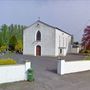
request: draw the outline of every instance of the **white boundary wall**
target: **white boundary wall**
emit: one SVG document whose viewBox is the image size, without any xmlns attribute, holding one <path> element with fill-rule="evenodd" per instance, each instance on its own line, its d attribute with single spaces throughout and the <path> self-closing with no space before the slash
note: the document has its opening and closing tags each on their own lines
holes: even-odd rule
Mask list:
<svg viewBox="0 0 90 90">
<path fill-rule="evenodd" d="M 27 80 L 27 76 L 26 72 L 30 67 L 31 69 L 31 62 L 26 62 L 25 64 L 15 65 L 1 65 L 0 68 L 0 83 L 5 83 L 18 81 Z"/>
<path fill-rule="evenodd" d="M 79 53 L 80 49 L 79 47 L 77 48 L 73 48 L 72 46 L 71 52 L 74 53 Z"/>
<path fill-rule="evenodd" d="M 71 73 L 79 72 L 83 71 L 90 70 L 90 61 L 85 60 L 77 61 L 66 61 L 65 63 L 65 60 L 58 60 L 57 69 L 57 73 L 61 75 Z"/>
</svg>

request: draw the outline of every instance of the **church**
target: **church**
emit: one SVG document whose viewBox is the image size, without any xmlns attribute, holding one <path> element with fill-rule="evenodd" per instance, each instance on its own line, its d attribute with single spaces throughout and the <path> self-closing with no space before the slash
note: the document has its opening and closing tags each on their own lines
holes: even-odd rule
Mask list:
<svg viewBox="0 0 90 90">
<path fill-rule="evenodd" d="M 71 47 L 72 35 L 56 27 L 50 25 L 46 23 L 39 20 L 37 20 L 37 21 L 28 27 L 23 31 L 23 54 L 26 55 L 41 56 L 56 56 L 60 55 L 62 56 L 66 56 L 66 54 L 71 52 Z"/>
</svg>

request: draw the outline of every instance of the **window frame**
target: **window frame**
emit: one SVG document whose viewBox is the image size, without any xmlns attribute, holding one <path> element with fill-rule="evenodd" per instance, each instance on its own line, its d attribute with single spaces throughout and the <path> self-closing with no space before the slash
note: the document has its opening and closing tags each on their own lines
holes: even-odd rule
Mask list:
<svg viewBox="0 0 90 90">
<path fill-rule="evenodd" d="M 41 32 L 39 31 L 37 31 L 36 36 L 36 41 L 41 41 Z"/>
</svg>

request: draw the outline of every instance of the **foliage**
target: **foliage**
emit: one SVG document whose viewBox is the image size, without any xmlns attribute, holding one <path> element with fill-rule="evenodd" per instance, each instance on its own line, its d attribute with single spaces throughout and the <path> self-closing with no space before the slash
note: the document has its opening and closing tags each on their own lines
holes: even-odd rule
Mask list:
<svg viewBox="0 0 90 90">
<path fill-rule="evenodd" d="M 2 45 L 2 33 L 0 31 L 0 48 Z"/>
<path fill-rule="evenodd" d="M 0 34 L 1 32 L 0 40 L 2 41 L 0 41 L 2 45 L 7 45 L 8 41 L 8 26 L 5 24 L 1 26 L 1 31 Z"/>
<path fill-rule="evenodd" d="M 88 56 L 83 59 L 85 60 L 90 60 L 90 56 Z"/>
<path fill-rule="evenodd" d="M 9 59 L 0 59 L 0 65 L 5 65 L 16 64 L 16 61 L 12 59 L 8 58 Z"/>
<path fill-rule="evenodd" d="M 90 55 L 90 50 L 87 50 L 83 49 L 78 52 L 86 56 Z"/>
<path fill-rule="evenodd" d="M 16 43 L 17 45 L 17 40 L 14 34 L 10 39 L 9 44 L 9 49 L 10 51 L 14 51 L 15 49 Z"/>
<path fill-rule="evenodd" d="M 19 40 L 16 45 L 15 47 L 15 51 L 18 53 L 22 53 L 23 47 L 22 42 L 23 41 Z"/>
<path fill-rule="evenodd" d="M 84 32 L 82 40 L 82 45 L 83 49 L 88 50 L 90 50 L 90 26 L 87 26 L 84 30 Z"/>
<path fill-rule="evenodd" d="M 0 53 L 3 52 L 5 52 L 7 48 L 7 46 L 1 46 L 0 49 Z"/>
<path fill-rule="evenodd" d="M 23 25 L 19 25 L 15 24 L 15 25 L 13 24 L 9 25 L 3 24 L 0 28 L 0 47 L 5 46 L 9 47 L 9 46 L 13 48 L 12 50 L 16 50 L 14 49 L 15 47 L 15 43 L 11 40 L 14 36 L 17 40 L 17 41 L 21 41 L 19 40 L 24 41 L 22 40 L 23 38 L 23 30 L 27 27 Z M 12 45 L 11 43 L 12 41 Z M 14 43 L 14 44 L 13 45 L 13 43 Z M 10 48 L 9 49 L 10 51 Z"/>
</svg>

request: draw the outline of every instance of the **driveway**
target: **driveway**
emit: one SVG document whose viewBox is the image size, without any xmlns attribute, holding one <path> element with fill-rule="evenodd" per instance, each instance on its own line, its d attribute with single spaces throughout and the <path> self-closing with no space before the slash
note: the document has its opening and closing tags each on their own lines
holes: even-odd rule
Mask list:
<svg viewBox="0 0 90 90">
<path fill-rule="evenodd" d="M 18 63 L 22 63 L 25 61 L 23 60 L 28 60 L 32 62 L 32 68 L 34 69 L 35 77 L 35 81 L 33 82 L 28 82 L 26 81 L 13 83 L 5 84 L 0 85 L 0 90 L 90 90 L 90 71 L 82 72 L 81 73 L 69 74 L 61 76 L 56 73 L 57 62 L 57 58 L 53 57 L 38 57 L 30 56 L 16 55 L 12 55 L 14 56 L 10 56 L 15 59 L 16 59 Z"/>
</svg>

